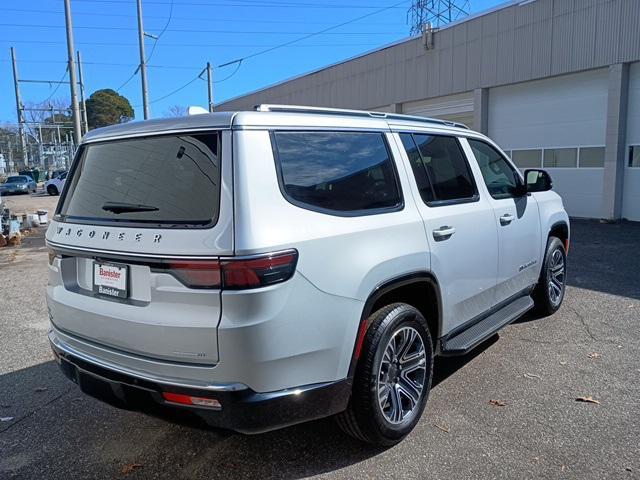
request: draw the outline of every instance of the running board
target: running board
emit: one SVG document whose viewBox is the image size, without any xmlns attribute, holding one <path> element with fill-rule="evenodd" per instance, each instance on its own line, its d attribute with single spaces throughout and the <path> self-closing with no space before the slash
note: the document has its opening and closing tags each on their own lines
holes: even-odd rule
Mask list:
<svg viewBox="0 0 640 480">
<path fill-rule="evenodd" d="M 522 316 L 534 306 L 533 300 L 529 295 L 525 295 L 509 303 L 497 311 L 465 328 L 453 332 L 441 340 L 441 355 L 461 355 L 467 353 L 480 343 L 494 334 L 499 330 Z"/>
</svg>

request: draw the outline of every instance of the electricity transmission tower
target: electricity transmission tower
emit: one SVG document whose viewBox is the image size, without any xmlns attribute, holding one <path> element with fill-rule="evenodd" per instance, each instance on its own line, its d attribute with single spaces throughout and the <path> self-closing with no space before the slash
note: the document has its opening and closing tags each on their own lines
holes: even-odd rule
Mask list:
<svg viewBox="0 0 640 480">
<path fill-rule="evenodd" d="M 424 25 L 430 25 L 433 27 L 438 27 L 446 24 L 468 15 L 470 10 L 470 0 L 414 0 L 408 12 L 408 20 L 411 28 L 410 33 L 413 35 L 422 33 Z"/>
</svg>

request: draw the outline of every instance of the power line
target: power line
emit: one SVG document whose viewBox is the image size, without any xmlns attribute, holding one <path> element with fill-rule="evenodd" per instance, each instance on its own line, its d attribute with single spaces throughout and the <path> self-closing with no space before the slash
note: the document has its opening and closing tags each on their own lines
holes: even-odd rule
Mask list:
<svg viewBox="0 0 640 480">
<path fill-rule="evenodd" d="M 171 0 L 171 2 L 169 14 L 166 23 L 159 34 L 157 36 L 152 47 L 151 51 L 146 60 L 148 62 L 152 57 L 154 53 L 157 46 L 158 42 L 162 36 L 167 30 L 172 18 L 174 2 Z"/>
<path fill-rule="evenodd" d="M 273 34 L 300 35 L 304 34 L 310 37 L 322 34 L 333 35 L 368 35 L 391 34 L 401 34 L 405 32 L 383 32 L 379 31 L 357 32 L 329 32 L 329 31 L 354 22 L 361 19 L 380 13 L 386 9 L 381 10 L 365 15 L 339 25 L 335 25 L 322 30 L 318 32 L 292 31 L 257 31 L 235 30 L 219 30 L 197 29 L 167 29 L 168 32 L 185 33 L 214 33 L 237 34 Z M 135 31 L 137 28 L 127 27 L 118 27 L 96 26 L 80 25 L 82 26 L 74 26 L 75 29 L 105 30 L 110 31 Z M 16 24 L 0 23 L 1 27 L 40 28 L 66 28 L 60 25 L 22 24 Z M 404 3 L 408 0 L 404 0 L 399 3 Z"/>
<path fill-rule="evenodd" d="M 322 21 L 296 20 L 279 20 L 240 18 L 210 17 L 201 17 L 203 16 L 193 17 L 177 16 L 173 15 L 171 19 L 176 20 L 216 22 L 234 22 L 246 24 L 251 23 L 278 24 L 292 24 L 315 25 L 330 25 L 330 22 Z M 74 12 L 74 16 L 91 16 L 104 17 L 127 18 L 135 18 L 135 15 L 100 12 Z M 59 15 L 63 13 L 62 11 L 52 10 L 33 10 L 4 8 L 0 7 L 0 10 L 5 11 L 34 14 L 52 14 Z M 387 26 L 398 25 L 398 22 L 369 22 L 368 25 Z M 165 19 L 165 16 L 151 15 L 145 15 L 145 19 Z"/>
<path fill-rule="evenodd" d="M 199 48 L 204 47 L 237 47 L 241 48 L 250 47 L 263 47 L 265 48 L 278 45 L 252 44 L 224 43 L 211 44 L 205 43 L 188 44 L 180 43 L 164 43 L 163 47 L 195 47 Z M 303 48 L 312 47 L 339 47 L 362 46 L 375 46 L 379 43 L 314 43 L 316 44 L 290 45 L 287 47 L 299 47 Z M 137 43 L 129 42 L 77 42 L 78 45 L 105 46 L 113 47 L 116 46 L 135 46 Z M 20 40 L 4 40 L 0 39 L 0 42 L 33 44 L 48 45 L 64 45 L 64 42 L 60 42 L 44 40 L 42 41 Z M 51 63 L 53 61 L 45 60 L 41 61 L 25 60 L 20 63 Z M 111 65 L 116 66 L 119 64 L 112 64 L 100 62 L 83 62 L 84 64 L 99 65 Z M 0 62 L 9 62 L 9 60 L 4 59 L 0 59 Z M 58 61 L 53 63 L 67 63 Z M 133 64 L 128 64 L 128 66 L 136 66 Z M 194 69 L 200 67 L 193 67 Z"/>
<path fill-rule="evenodd" d="M 171 69 L 194 70 L 201 70 L 201 67 L 196 66 L 176 65 L 147 65 L 151 68 Z M 117 66 L 126 67 L 136 67 L 136 64 L 124 63 L 100 62 L 84 62 L 83 60 L 83 65 Z M 54 64 L 64 64 L 68 63 L 63 61 L 49 60 L 24 60 L 19 63 L 32 63 L 41 64 L 45 63 Z M 1 59 L 0 58 L 0 62 L 4 62 L 9 63 L 11 60 Z"/>
<path fill-rule="evenodd" d="M 336 32 L 330 32 L 330 31 L 381 13 L 390 9 L 395 8 L 405 3 L 408 0 L 404 0 L 395 4 L 355 18 L 345 22 L 335 25 L 290 41 L 254 53 L 229 62 L 223 63 L 217 67 L 222 67 L 246 60 L 261 55 L 271 52 L 277 49 L 285 47 L 290 45 L 318 35 L 332 34 Z"/>
<path fill-rule="evenodd" d="M 57 91 L 60 86 L 63 82 L 68 73 L 68 64 L 63 74 L 53 91 L 50 94 L 42 103 L 45 103 L 49 101 Z"/>
<path fill-rule="evenodd" d="M 236 68 L 232 73 L 220 80 L 217 80 L 212 83 L 221 83 L 228 80 L 235 75 L 238 71 L 242 63 L 242 61 L 241 61 L 237 63 L 237 67 Z"/>
<path fill-rule="evenodd" d="M 117 88 L 115 90 L 116 92 L 120 92 L 135 76 L 138 72 L 139 68 L 136 68 L 132 74 Z"/>
<path fill-rule="evenodd" d="M 294 3 L 276 2 L 272 1 L 247 3 L 223 3 L 201 2 L 180 2 L 180 6 L 216 7 L 226 7 L 249 6 L 257 8 L 259 7 L 268 8 L 290 8 L 313 9 L 370 9 L 378 8 L 380 5 L 369 6 L 365 5 L 343 4 L 328 4 Z M 130 5 L 128 1 L 114 0 L 74 0 L 78 3 L 102 3 L 111 4 Z M 145 5 L 169 5 L 169 2 L 150 1 L 146 1 Z M 391 7 L 392 8 L 403 8 L 398 6 Z M 236 2 L 241 2 L 241 0 L 233 0 Z"/>
<path fill-rule="evenodd" d="M 156 103 L 165 99 L 173 95 L 186 88 L 196 81 L 200 78 L 200 73 L 199 75 L 192 79 L 188 82 L 180 87 L 161 97 L 155 99 L 149 102 L 151 104 Z M 133 108 L 139 108 L 143 105 L 138 105 Z"/>
</svg>

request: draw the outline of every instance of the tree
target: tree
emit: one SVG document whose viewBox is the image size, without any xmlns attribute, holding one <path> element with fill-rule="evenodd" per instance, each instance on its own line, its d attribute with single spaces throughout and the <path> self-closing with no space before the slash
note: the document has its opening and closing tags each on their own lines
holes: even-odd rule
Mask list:
<svg viewBox="0 0 640 480">
<path fill-rule="evenodd" d="M 186 116 L 188 108 L 181 105 L 174 105 L 168 108 L 168 110 L 164 112 L 164 116 L 167 117 L 179 117 Z"/>
<path fill-rule="evenodd" d="M 89 125 L 89 129 L 97 128 L 120 123 L 124 123 L 134 118 L 134 111 L 128 99 L 111 89 L 103 89 L 95 92 L 86 100 L 87 118 Z"/>
<path fill-rule="evenodd" d="M 59 125 L 63 136 L 65 132 L 70 132 L 73 127 L 73 121 L 70 108 L 70 102 L 68 98 L 54 98 L 44 102 L 26 102 L 24 113 L 26 124 L 25 126 L 27 135 L 39 140 L 43 143 L 54 143 L 57 133 L 56 129 L 45 127 L 48 125 Z M 38 124 L 42 125 L 42 128 L 38 128 Z"/>
<path fill-rule="evenodd" d="M 16 160 L 20 159 L 22 162 L 22 153 L 20 149 L 20 142 L 18 130 L 15 126 L 7 124 L 0 127 L 0 154 L 4 154 L 5 161 Z"/>
</svg>

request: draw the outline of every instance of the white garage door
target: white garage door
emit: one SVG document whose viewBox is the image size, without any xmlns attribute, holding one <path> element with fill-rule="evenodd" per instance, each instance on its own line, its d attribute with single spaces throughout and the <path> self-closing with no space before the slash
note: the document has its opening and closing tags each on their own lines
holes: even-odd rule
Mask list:
<svg viewBox="0 0 640 480">
<path fill-rule="evenodd" d="M 404 103 L 402 108 L 403 114 L 435 118 L 462 123 L 473 129 L 474 101 L 473 96 L 473 92 L 465 92 L 465 93 L 441 97 L 430 99 Z"/>
<path fill-rule="evenodd" d="M 631 64 L 630 73 L 629 96 L 627 131 L 627 141 L 628 145 L 623 192 L 623 196 L 622 217 L 634 221 L 640 221 L 640 63 Z"/>
<path fill-rule="evenodd" d="M 511 154 L 515 162 L 521 167 L 542 167 L 548 169 L 554 180 L 554 188 L 563 198 L 566 209 L 571 216 L 580 217 L 602 218 L 602 196 L 604 172 L 604 153 L 606 126 L 608 69 L 593 71 L 490 89 L 489 97 L 489 135 Z"/>
</svg>

